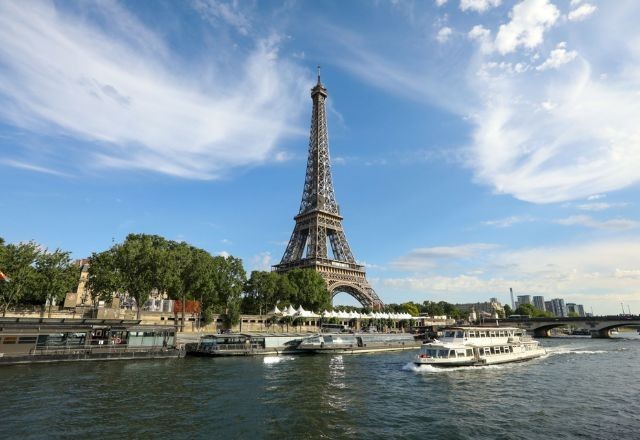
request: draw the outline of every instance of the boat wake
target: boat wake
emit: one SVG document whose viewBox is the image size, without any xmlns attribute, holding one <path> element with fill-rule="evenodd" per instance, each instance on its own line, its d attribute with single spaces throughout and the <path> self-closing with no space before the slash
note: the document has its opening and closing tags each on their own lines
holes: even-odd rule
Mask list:
<svg viewBox="0 0 640 440">
<path fill-rule="evenodd" d="M 583 354 L 604 354 L 609 352 L 605 350 L 592 350 L 576 349 L 572 349 L 564 347 L 557 347 L 555 348 L 551 348 L 547 349 L 547 356 L 557 355 L 576 354 L 582 355 Z"/>
<path fill-rule="evenodd" d="M 518 363 L 509 363 L 493 365 L 466 366 L 441 368 L 430 365 L 417 365 L 413 362 L 409 362 L 401 368 L 404 371 L 409 371 L 421 374 L 430 374 L 447 373 L 459 371 L 467 371 L 471 370 L 475 371 L 492 370 L 499 370 L 517 367 Z"/>
</svg>

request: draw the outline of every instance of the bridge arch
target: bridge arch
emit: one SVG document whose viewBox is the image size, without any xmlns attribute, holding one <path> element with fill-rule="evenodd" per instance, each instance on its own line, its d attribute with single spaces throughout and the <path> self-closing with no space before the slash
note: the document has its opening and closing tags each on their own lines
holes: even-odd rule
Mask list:
<svg viewBox="0 0 640 440">
<path fill-rule="evenodd" d="M 628 326 L 640 326 L 640 317 L 621 318 L 614 316 L 612 317 L 594 317 L 572 318 L 552 318 L 548 319 L 542 318 L 531 318 L 518 320 L 514 321 L 510 320 L 503 320 L 502 323 L 509 322 L 510 325 L 515 325 L 528 331 L 533 333 L 535 337 L 541 338 L 550 336 L 550 331 L 554 328 L 570 325 L 577 325 L 589 330 L 593 338 L 609 338 L 611 329 Z"/>
<path fill-rule="evenodd" d="M 371 288 L 365 288 L 358 284 L 344 281 L 337 281 L 329 284 L 328 289 L 331 296 L 331 301 L 339 293 L 343 292 L 348 294 L 358 301 L 363 307 L 369 307 L 375 309 L 384 306 L 380 301 L 376 301 L 377 297 Z"/>
</svg>

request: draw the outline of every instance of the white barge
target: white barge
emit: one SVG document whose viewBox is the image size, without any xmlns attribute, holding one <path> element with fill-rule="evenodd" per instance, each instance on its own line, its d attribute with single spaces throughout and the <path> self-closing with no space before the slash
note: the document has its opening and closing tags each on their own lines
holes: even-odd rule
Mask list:
<svg viewBox="0 0 640 440">
<path fill-rule="evenodd" d="M 418 349 L 422 341 L 416 340 L 412 334 L 404 333 L 334 333 L 330 334 L 320 334 L 304 339 L 300 344 L 297 349 L 301 351 L 323 354 L 352 354 L 373 352 L 394 351 L 414 349 Z"/>
<path fill-rule="evenodd" d="M 436 340 L 422 344 L 420 351 L 413 362 L 417 365 L 428 365 L 439 367 L 479 366 L 523 361 L 539 357 L 546 353 L 545 349 L 538 342 L 525 335 L 524 330 L 514 327 L 453 327 L 444 329 L 442 340 Z"/>
</svg>

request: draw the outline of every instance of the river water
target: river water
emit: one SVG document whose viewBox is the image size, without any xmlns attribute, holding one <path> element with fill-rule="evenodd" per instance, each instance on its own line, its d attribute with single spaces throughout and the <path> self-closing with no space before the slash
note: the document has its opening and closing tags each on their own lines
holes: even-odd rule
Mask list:
<svg viewBox="0 0 640 440">
<path fill-rule="evenodd" d="M 621 332 L 622 337 L 609 340 L 582 338 L 544 339 L 542 343 L 550 353 L 543 358 L 519 364 L 444 370 L 410 364 L 415 351 L 336 356 L 253 357 L 239 358 L 194 358 L 130 362 L 118 361 L 0 367 L 0 438 L 302 438 L 530 439 L 640 439 L 640 336 Z"/>
</svg>

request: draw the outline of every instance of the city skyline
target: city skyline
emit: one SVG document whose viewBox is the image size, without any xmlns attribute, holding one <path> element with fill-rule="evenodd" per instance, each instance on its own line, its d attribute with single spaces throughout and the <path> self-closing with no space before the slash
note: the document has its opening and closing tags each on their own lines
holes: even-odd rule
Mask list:
<svg viewBox="0 0 640 440">
<path fill-rule="evenodd" d="M 328 93 L 327 107 L 333 180 L 346 234 L 356 259 L 366 266 L 367 277 L 384 303 L 431 300 L 464 303 L 496 298 L 509 305 L 509 293 L 563 299 L 599 314 L 619 314 L 621 302 L 635 314 L 640 310 L 640 209 L 637 204 L 640 132 L 635 121 L 640 85 L 636 24 L 640 11 L 636 2 L 455 0 L 417 3 L 405 2 L 242 3 L 195 0 L 184 4 L 129 2 L 80 3 L 0 2 L 0 183 L 4 190 L 0 205 L 0 235 L 9 242 L 33 240 L 47 247 L 68 250 L 78 259 L 107 248 L 131 232 L 160 234 L 171 240 L 183 240 L 216 254 L 242 257 L 247 270 L 267 270 L 280 261 L 293 226 L 303 187 L 311 108 L 310 92 L 319 63 Z M 335 303 L 354 304 L 344 293 Z"/>
</svg>

